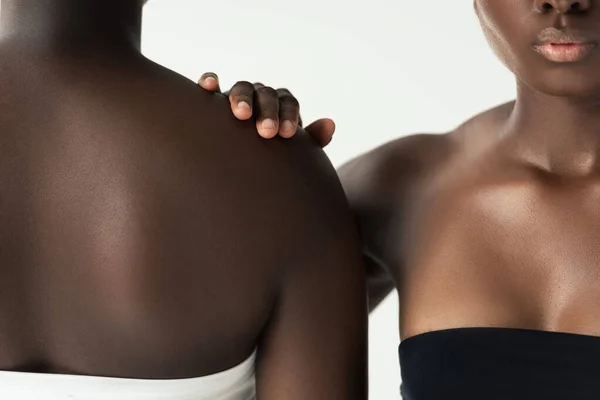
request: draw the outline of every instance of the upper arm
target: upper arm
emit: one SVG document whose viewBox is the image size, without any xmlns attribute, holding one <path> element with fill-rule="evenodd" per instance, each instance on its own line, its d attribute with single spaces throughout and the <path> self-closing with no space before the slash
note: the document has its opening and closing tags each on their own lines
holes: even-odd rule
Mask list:
<svg viewBox="0 0 600 400">
<path fill-rule="evenodd" d="M 259 400 L 361 400 L 367 398 L 367 317 L 364 272 L 356 235 L 345 197 L 333 169 L 324 156 L 313 153 L 312 160 L 316 165 L 308 166 L 302 191 L 298 191 L 291 226 L 295 250 L 291 251 L 282 277 L 279 297 L 271 319 L 264 332 L 259 349 L 257 368 L 257 392 Z"/>
<path fill-rule="evenodd" d="M 397 206 L 395 198 L 392 194 L 397 185 L 394 178 L 398 159 L 394 159 L 391 153 L 390 144 L 378 148 L 355 159 L 342 166 L 338 171 L 343 187 L 354 217 L 354 221 L 359 232 L 367 281 L 369 310 L 374 310 L 389 294 L 395 286 L 385 255 L 390 235 L 389 229 Z"/>
<path fill-rule="evenodd" d="M 349 162 L 340 168 L 338 172 L 359 231 L 363 253 L 367 270 L 367 280 L 369 295 L 369 307 L 372 311 L 396 286 L 390 270 L 391 265 L 401 263 L 403 257 L 399 239 L 406 213 L 414 196 L 413 192 L 417 183 L 422 181 L 441 156 L 441 150 L 445 147 L 443 135 L 420 134 L 401 138 L 377 148 Z"/>
</svg>

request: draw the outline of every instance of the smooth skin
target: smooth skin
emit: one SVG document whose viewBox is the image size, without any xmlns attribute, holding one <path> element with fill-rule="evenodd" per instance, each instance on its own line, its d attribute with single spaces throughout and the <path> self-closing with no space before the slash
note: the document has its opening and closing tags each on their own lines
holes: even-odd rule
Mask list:
<svg viewBox="0 0 600 400">
<path fill-rule="evenodd" d="M 328 159 L 307 133 L 298 130 L 293 141 L 277 139 L 266 142 L 257 136 L 253 122 L 240 122 L 230 115 L 228 100 L 198 90 L 196 84 L 144 58 L 139 51 L 142 4 L 135 0 L 2 0 L 2 30 L 0 34 L 0 325 L 0 370 L 150 379 L 173 379 L 205 376 L 237 366 L 257 349 L 257 400 L 364 400 L 367 396 L 366 371 L 367 314 L 364 275 L 357 235 L 341 185 Z"/>
<path fill-rule="evenodd" d="M 395 286 L 400 294 L 400 337 L 406 338 L 430 331 L 468 327 L 501 327 L 600 335 L 600 138 L 600 0 L 521 0 L 474 0 L 474 6 L 484 32 L 499 59 L 514 73 L 518 90 L 517 100 L 477 115 L 454 130 L 442 135 L 420 134 L 404 137 L 384 145 L 348 163 L 338 171 L 360 231 L 366 258 L 372 309 Z M 577 62 L 561 63 L 550 61 L 534 50 L 540 32 L 551 27 L 565 34 L 577 34 L 597 44 L 589 56 Z M 248 86 L 248 91 L 232 91 L 252 99 L 253 93 Z M 322 129 L 314 135 L 327 138 L 332 132 Z M 279 101 L 274 95 L 268 102 Z"/>
</svg>

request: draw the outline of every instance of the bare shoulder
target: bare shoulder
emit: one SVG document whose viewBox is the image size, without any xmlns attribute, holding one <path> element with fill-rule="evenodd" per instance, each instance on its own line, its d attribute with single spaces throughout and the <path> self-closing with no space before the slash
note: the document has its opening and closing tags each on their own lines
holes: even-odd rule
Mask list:
<svg viewBox="0 0 600 400">
<path fill-rule="evenodd" d="M 474 154 L 495 142 L 499 128 L 506 120 L 513 108 L 515 102 L 509 102 L 479 113 L 451 131 L 442 134 L 422 133 L 405 136 L 378 147 L 352 160 L 339 169 L 339 173 L 347 193 L 351 196 L 361 192 L 366 187 L 376 192 L 379 190 L 402 189 L 415 180 L 419 180 L 425 175 L 429 176 L 438 168 L 444 165 L 455 157 L 464 154 Z"/>
<path fill-rule="evenodd" d="M 276 185 L 278 193 L 285 192 L 288 204 L 292 207 L 289 214 L 299 225 L 295 231 L 301 237 L 312 237 L 330 234 L 336 236 L 342 231 L 346 234 L 351 234 L 355 231 L 353 226 L 351 212 L 342 185 L 334 167 L 325 153 L 308 133 L 300 129 L 292 139 L 275 138 L 262 143 L 277 169 L 277 181 Z M 311 232 L 300 232 L 308 228 Z"/>
<path fill-rule="evenodd" d="M 379 265 L 387 265 L 393 262 L 386 257 L 389 241 L 399 234 L 395 221 L 404 219 L 406 211 L 410 209 L 412 203 L 429 179 L 434 176 L 443 167 L 454 151 L 454 142 L 451 134 L 431 134 L 421 133 L 400 138 L 372 150 L 342 166 L 338 172 L 358 229 L 366 259 L 375 261 Z M 378 275 L 371 270 L 370 275 Z M 371 301 L 377 302 L 372 295 Z M 380 268 L 376 271 L 384 271 Z"/>
<path fill-rule="evenodd" d="M 453 161 L 461 158 L 484 153 L 486 149 L 497 141 L 499 130 L 514 106 L 514 101 L 493 108 L 476 115 L 450 132 L 439 134 L 423 133 L 405 136 L 376 148 L 350 161 L 338 170 L 345 190 L 353 208 L 366 203 L 382 206 L 408 194 L 417 187 L 421 187 Z"/>
<path fill-rule="evenodd" d="M 339 174 L 345 190 L 353 208 L 367 202 L 373 204 L 378 203 L 382 205 L 407 192 L 424 177 L 430 175 L 438 166 L 442 165 L 452 151 L 453 141 L 451 134 L 433 134 L 421 133 L 400 138 L 376 148 L 350 161 L 339 169 Z"/>
<path fill-rule="evenodd" d="M 463 154 L 474 155 L 482 154 L 493 145 L 498 143 L 498 139 L 502 130 L 514 107 L 515 102 L 512 101 L 493 107 L 478 114 L 469 119 L 454 130 L 451 134 L 452 140 L 455 144 L 456 148 Z"/>
</svg>

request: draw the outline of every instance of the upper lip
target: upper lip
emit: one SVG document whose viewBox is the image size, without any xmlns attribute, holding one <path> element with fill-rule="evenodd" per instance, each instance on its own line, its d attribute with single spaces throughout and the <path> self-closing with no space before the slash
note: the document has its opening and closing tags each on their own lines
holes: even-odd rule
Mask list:
<svg viewBox="0 0 600 400">
<path fill-rule="evenodd" d="M 536 45 L 555 44 L 591 44 L 595 41 L 582 33 L 574 31 L 565 31 L 554 28 L 546 28 L 540 32 L 538 36 Z"/>
</svg>

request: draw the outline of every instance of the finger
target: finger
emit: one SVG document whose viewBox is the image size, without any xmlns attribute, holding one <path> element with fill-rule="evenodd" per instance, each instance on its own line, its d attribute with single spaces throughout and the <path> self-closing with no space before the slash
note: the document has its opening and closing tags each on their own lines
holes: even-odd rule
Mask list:
<svg viewBox="0 0 600 400">
<path fill-rule="evenodd" d="M 260 86 L 255 90 L 255 106 L 257 117 L 257 128 L 260 135 L 265 138 L 272 138 L 277 135 L 279 128 L 279 99 L 276 90 L 270 87 Z"/>
<path fill-rule="evenodd" d="M 220 93 L 220 89 L 218 76 L 216 74 L 211 72 L 207 72 L 202 75 L 198 83 L 204 90 L 211 92 L 215 92 Z"/>
<path fill-rule="evenodd" d="M 250 82 L 244 81 L 238 81 L 227 94 L 230 101 L 232 110 L 237 119 L 243 120 L 247 120 L 251 118 L 253 114 L 253 100 L 255 93 L 254 87 Z"/>
<path fill-rule="evenodd" d="M 326 147 L 331 141 L 335 132 L 336 128 L 335 122 L 333 120 L 325 118 L 316 121 L 304 128 L 304 129 L 314 137 L 322 148 Z"/>
<path fill-rule="evenodd" d="M 279 135 L 285 138 L 290 138 L 295 135 L 299 122 L 300 108 L 298 100 L 286 89 L 278 89 L 277 92 L 279 100 L 279 118 L 280 122 Z"/>
</svg>

